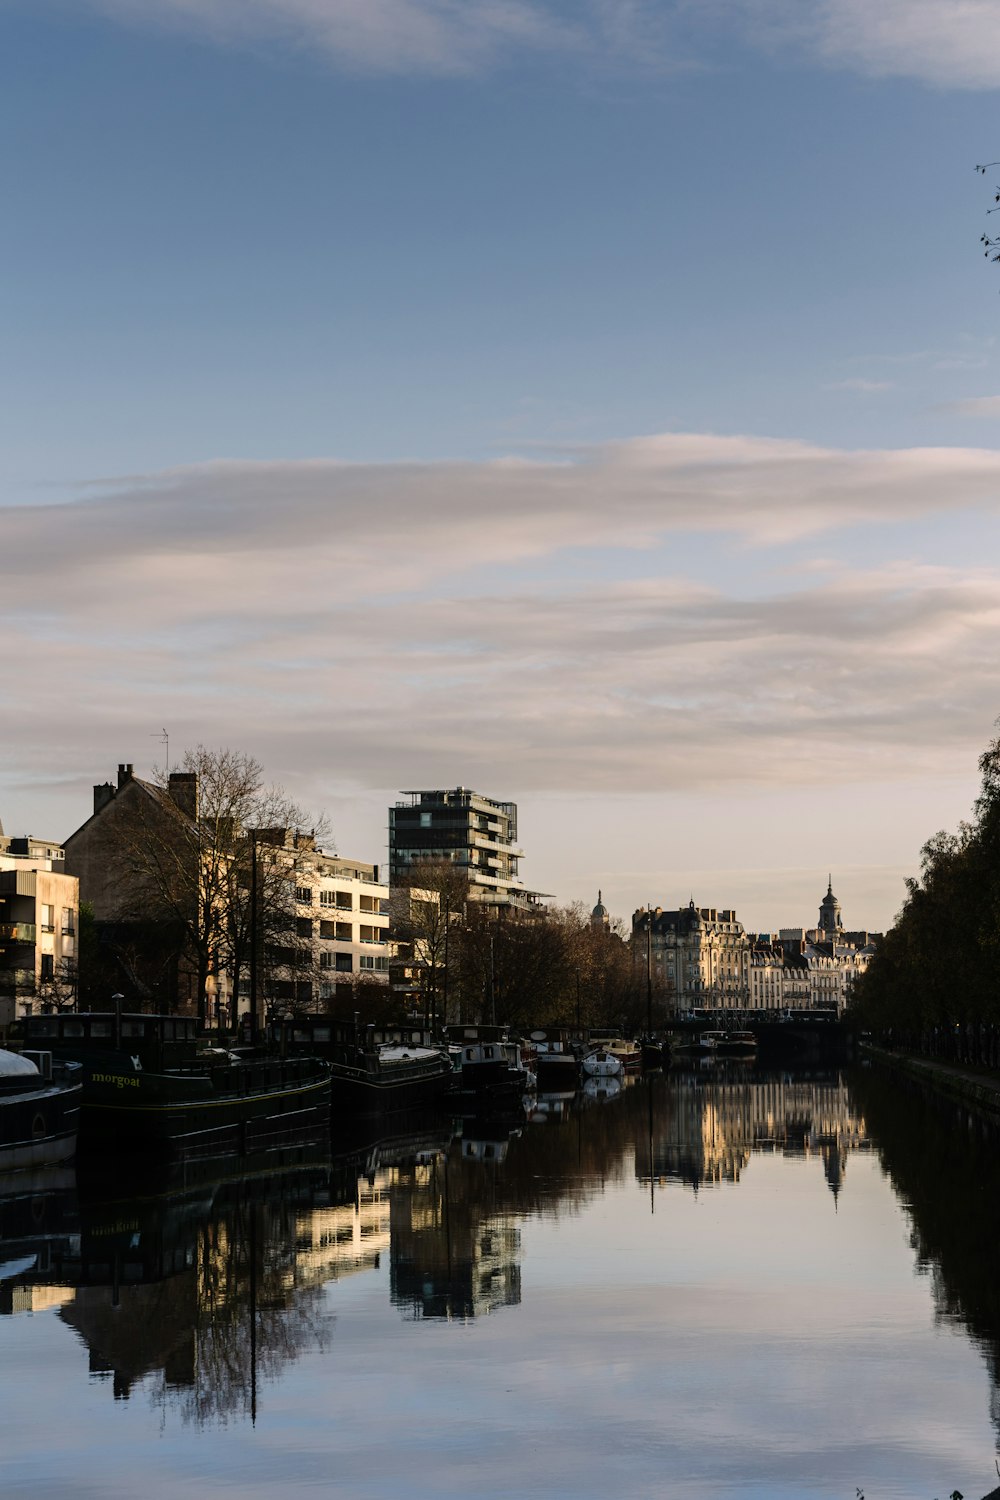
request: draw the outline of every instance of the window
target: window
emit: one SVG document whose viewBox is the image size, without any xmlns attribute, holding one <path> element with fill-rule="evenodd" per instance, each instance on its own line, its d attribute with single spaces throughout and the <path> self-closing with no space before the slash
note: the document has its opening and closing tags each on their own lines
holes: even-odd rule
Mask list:
<svg viewBox="0 0 1000 1500">
<path fill-rule="evenodd" d="M 328 920 L 321 920 L 319 926 L 319 934 L 320 938 L 333 939 L 336 935 L 336 923 Z"/>
<path fill-rule="evenodd" d="M 313 924 L 311 918 L 305 917 L 299 917 L 295 919 L 295 931 L 298 936 L 310 938 L 313 934 Z"/>
<path fill-rule="evenodd" d="M 54 932 L 54 907 L 50 904 L 42 904 L 40 908 L 41 920 L 40 924 L 43 931 L 48 932 Z"/>
<path fill-rule="evenodd" d="M 54 955 L 43 953 L 41 956 L 40 977 L 43 981 L 54 979 Z"/>
<path fill-rule="evenodd" d="M 328 950 L 324 950 L 320 952 L 319 964 L 321 969 L 331 968 L 333 965 L 333 954 Z"/>
<path fill-rule="evenodd" d="M 352 972 L 352 955 L 349 953 L 337 953 L 335 956 L 335 967 L 338 972 Z"/>
<path fill-rule="evenodd" d="M 62 911 L 62 931 L 63 935 L 73 935 L 75 931 L 75 913 L 73 907 L 64 907 Z"/>
<path fill-rule="evenodd" d="M 312 904 L 313 898 L 313 892 L 310 887 L 298 886 L 296 889 L 296 900 L 301 903 L 306 904 Z"/>
<path fill-rule="evenodd" d="M 324 906 L 333 906 L 336 902 L 336 893 L 330 890 L 323 889 L 320 893 L 320 904 Z"/>
<path fill-rule="evenodd" d="M 386 970 L 388 967 L 388 959 L 385 957 L 364 954 L 360 956 L 359 965 L 362 970 Z"/>
</svg>

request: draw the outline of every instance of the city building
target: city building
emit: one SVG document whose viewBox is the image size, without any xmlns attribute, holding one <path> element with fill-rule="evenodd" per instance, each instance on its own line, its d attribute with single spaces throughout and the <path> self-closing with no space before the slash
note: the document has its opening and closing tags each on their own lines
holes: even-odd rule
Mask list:
<svg viewBox="0 0 1000 1500">
<path fill-rule="evenodd" d="M 832 876 L 819 909 L 819 925 L 814 928 L 783 928 L 775 933 L 747 934 L 731 909 L 696 908 L 692 899 L 688 907 L 675 911 L 642 908 L 634 914 L 632 925 L 633 967 L 646 973 L 647 967 L 655 988 L 673 999 L 674 1008 L 741 1009 L 772 1011 L 813 1008 L 844 1010 L 857 977 L 866 970 L 874 955 L 880 934 L 845 929 L 840 904 L 832 890 Z"/>
<path fill-rule="evenodd" d="M 234 1022 L 251 1007 L 250 849 L 256 849 L 258 912 L 257 1019 L 275 1006 L 314 1009 L 336 999 L 355 1001 L 360 985 L 388 986 L 388 888 L 380 881 L 378 866 L 325 853 L 310 834 L 283 827 L 231 830 L 223 841 L 204 818 L 197 773 L 172 772 L 163 787 L 134 776 L 132 764 L 120 764 L 116 783 L 94 786 L 94 813 L 66 842 L 66 868 L 79 879 L 81 897 L 91 903 L 105 949 L 119 963 L 122 989 L 133 1002 L 192 1012 L 202 1008 L 207 1019 Z M 212 922 L 212 952 L 200 967 L 184 935 L 184 906 L 196 896 L 206 910 L 200 930 Z M 166 891 L 157 876 L 161 861 L 176 878 L 176 892 Z"/>
<path fill-rule="evenodd" d="M 273 981 L 274 1001 L 293 1001 L 313 1008 L 334 1000 L 356 1002 L 362 985 L 389 986 L 389 889 L 379 878 L 379 866 L 335 856 L 315 847 L 310 837 L 286 832 L 282 846 L 287 852 L 289 869 L 294 878 L 296 953 L 290 966 L 277 970 Z"/>
<path fill-rule="evenodd" d="M 467 879 L 469 898 L 492 906 L 527 911 L 536 909 L 544 894 L 525 889 L 519 877 L 519 862 L 524 853 L 517 846 L 517 806 L 510 802 L 498 802 L 461 786 L 452 790 L 421 790 L 401 793 L 406 799 L 389 808 L 389 873 L 391 886 L 419 883 L 419 865 L 428 863 L 453 865 Z"/>
<path fill-rule="evenodd" d="M 158 862 L 172 869 L 179 896 L 196 888 L 200 846 L 198 777 L 192 773 L 172 772 L 165 788 L 135 776 L 132 763 L 119 763 L 116 782 L 94 785 L 92 815 L 65 840 L 65 869 L 79 881 L 80 899 L 91 906 L 103 953 L 110 955 L 115 985 L 132 1005 L 150 1004 L 161 1010 L 198 1011 L 198 968 L 178 932 L 178 922 L 166 916 L 164 899 L 152 869 Z M 227 976 L 220 968 L 206 977 L 206 1004 L 212 1014 L 229 1001 Z"/>
<path fill-rule="evenodd" d="M 76 999 L 79 917 L 79 881 L 65 873 L 62 847 L 53 841 L 30 838 L 4 838 L 0 824 L 0 961 L 0 1026 L 47 1006 L 58 1007 L 72 1004 Z"/>
<path fill-rule="evenodd" d="M 634 970 L 649 973 L 655 989 L 671 998 L 674 1009 L 694 1007 L 740 1009 L 747 1005 L 750 965 L 750 941 L 732 909 L 697 908 L 692 898 L 687 907 L 674 910 L 641 908 L 632 915 L 632 949 Z"/>
</svg>

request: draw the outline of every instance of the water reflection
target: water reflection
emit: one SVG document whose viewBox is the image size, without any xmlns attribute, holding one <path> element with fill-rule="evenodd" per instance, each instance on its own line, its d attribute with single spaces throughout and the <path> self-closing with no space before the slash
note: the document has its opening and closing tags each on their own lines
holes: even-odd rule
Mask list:
<svg viewBox="0 0 1000 1500">
<path fill-rule="evenodd" d="M 853 1079 L 852 1095 L 867 1118 L 881 1161 L 908 1210 L 918 1267 L 930 1278 L 936 1315 L 942 1323 L 957 1323 L 966 1328 L 983 1353 L 989 1374 L 991 1419 L 1000 1445 L 1000 1281 L 996 1274 L 997 1247 L 1000 1242 L 1000 1121 L 941 1096 L 917 1081 L 864 1070 Z"/>
<path fill-rule="evenodd" d="M 839 1075 L 759 1075 L 746 1069 L 725 1074 L 693 1072 L 675 1076 L 671 1110 L 653 1138 L 652 1154 L 637 1155 L 637 1174 L 648 1182 L 650 1174 L 660 1183 L 675 1179 L 693 1187 L 738 1182 L 753 1153 L 779 1153 L 785 1156 L 818 1158 L 835 1199 L 842 1188 L 849 1153 L 871 1149 L 864 1117 L 858 1113 Z"/>
<path fill-rule="evenodd" d="M 992 1378 L 994 1419 L 1000 1429 L 1000 1292 L 991 1268 L 1000 1220 L 999 1129 L 911 1088 L 865 1074 L 847 1085 L 837 1074 L 766 1074 L 749 1065 L 684 1072 L 538 1100 L 519 1122 L 406 1121 L 377 1138 L 342 1144 L 336 1154 L 266 1162 L 252 1175 L 220 1173 L 144 1185 L 142 1193 L 117 1193 L 109 1184 L 87 1183 L 80 1195 L 71 1171 L 0 1183 L 0 1311 L 9 1315 L 47 1310 L 86 1348 L 90 1377 L 121 1402 L 141 1388 L 154 1404 L 201 1428 L 254 1418 L 266 1393 L 305 1355 L 336 1348 L 335 1285 L 369 1283 L 394 1326 L 521 1318 L 524 1240 L 529 1221 L 568 1221 L 608 1193 L 645 1194 L 656 1214 L 667 1195 L 719 1190 L 712 1201 L 728 1203 L 756 1157 L 791 1159 L 823 1176 L 835 1200 L 850 1190 L 852 1154 L 876 1151 L 909 1209 L 917 1258 L 931 1278 L 939 1318 L 966 1326 L 984 1350 Z"/>
</svg>

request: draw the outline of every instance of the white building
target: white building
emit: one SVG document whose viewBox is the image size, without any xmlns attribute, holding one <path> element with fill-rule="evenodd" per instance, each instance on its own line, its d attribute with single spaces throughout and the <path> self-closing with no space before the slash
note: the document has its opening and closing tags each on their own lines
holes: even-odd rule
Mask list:
<svg viewBox="0 0 1000 1500">
<path fill-rule="evenodd" d="M 342 858 L 314 850 L 302 855 L 295 863 L 295 903 L 297 934 L 310 937 L 314 962 L 316 998 L 321 1002 L 352 998 L 360 981 L 388 985 L 389 937 L 388 886 L 379 880 L 379 866 Z"/>
</svg>

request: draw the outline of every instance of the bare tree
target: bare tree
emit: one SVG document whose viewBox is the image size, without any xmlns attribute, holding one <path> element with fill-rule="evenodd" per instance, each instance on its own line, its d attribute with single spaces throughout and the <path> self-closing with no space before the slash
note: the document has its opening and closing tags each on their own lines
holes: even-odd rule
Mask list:
<svg viewBox="0 0 1000 1500">
<path fill-rule="evenodd" d="M 468 877 L 461 868 L 447 861 L 426 860 L 412 867 L 408 882 L 393 893 L 393 936 L 411 949 L 413 965 L 420 977 L 425 1024 L 430 1025 L 453 1016 L 462 1016 L 462 997 L 459 989 L 462 973 L 460 958 L 468 910 L 470 906 Z"/>
<path fill-rule="evenodd" d="M 146 796 L 137 798 L 127 824 L 122 857 L 128 878 L 130 914 L 173 924 L 180 935 L 185 956 L 193 971 L 199 1019 L 207 1020 L 208 995 L 225 974 L 232 982 L 234 1003 L 256 933 L 258 956 L 267 952 L 269 934 L 287 931 L 294 899 L 294 866 L 300 838 L 315 849 L 315 840 L 326 832 L 325 824 L 310 823 L 306 815 L 281 789 L 265 783 L 262 764 L 244 751 L 198 747 L 184 752 L 181 771 L 156 774 Z"/>
</svg>

